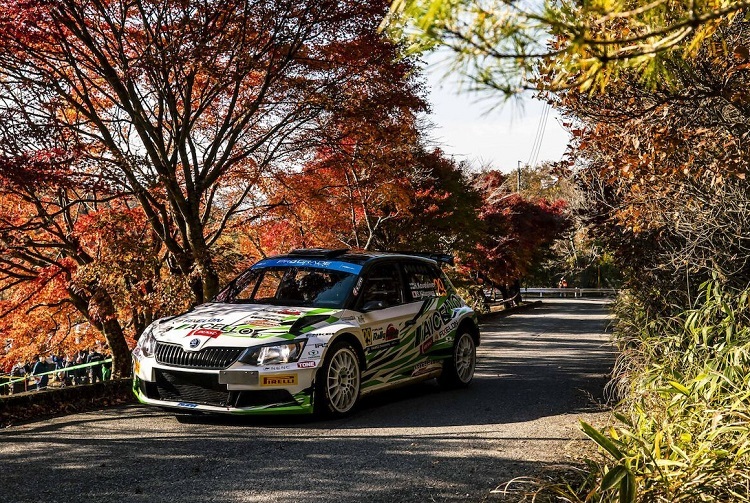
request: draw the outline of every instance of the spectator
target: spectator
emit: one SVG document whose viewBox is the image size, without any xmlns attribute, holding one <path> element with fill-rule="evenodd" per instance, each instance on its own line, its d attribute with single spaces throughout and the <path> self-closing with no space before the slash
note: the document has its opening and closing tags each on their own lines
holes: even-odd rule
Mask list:
<svg viewBox="0 0 750 503">
<path fill-rule="evenodd" d="M 37 355 L 37 362 L 34 366 L 32 371 L 32 375 L 35 376 L 36 386 L 37 391 L 44 389 L 47 387 L 49 380 L 49 375 L 45 373 L 54 370 L 54 366 L 48 363 L 47 362 L 45 357 L 41 355 Z"/>
<path fill-rule="evenodd" d="M 102 364 L 102 379 L 106 381 L 111 379 L 112 367 L 112 363 L 113 362 L 109 361 Z M 103 351 L 105 360 L 111 360 L 112 356 L 107 345 L 105 345 Z"/>
<path fill-rule="evenodd" d="M 71 354 L 67 354 L 64 358 L 63 363 L 63 367 L 65 370 L 62 374 L 63 386 L 69 386 L 73 384 L 75 375 L 75 371 L 67 370 L 70 366 L 71 367 L 75 365 L 75 355 Z"/>
<path fill-rule="evenodd" d="M 90 366 L 89 371 L 90 381 L 92 384 L 97 382 L 103 380 L 102 371 L 102 365 L 100 364 Z M 88 355 L 86 362 L 89 363 L 98 363 L 104 361 L 104 356 L 95 349 L 97 348 L 92 348 Z"/>
<path fill-rule="evenodd" d="M 26 390 L 25 387 L 26 381 L 20 379 L 26 376 L 26 371 L 24 366 L 21 362 L 17 362 L 11 370 L 11 378 L 14 380 L 19 379 L 11 385 L 11 393 L 14 394 L 23 392 Z"/>
<path fill-rule="evenodd" d="M 79 368 L 74 370 L 74 384 L 82 384 L 88 382 L 87 372 L 87 368 Z M 86 350 L 80 350 L 77 354 L 75 360 L 75 366 L 83 365 L 83 364 L 87 363 L 88 354 Z"/>
<path fill-rule="evenodd" d="M 51 358 L 54 365 L 54 370 L 58 371 L 63 369 L 65 366 L 64 356 L 56 355 L 53 354 Z M 56 372 L 54 375 L 55 379 L 64 383 L 64 372 Z"/>
</svg>

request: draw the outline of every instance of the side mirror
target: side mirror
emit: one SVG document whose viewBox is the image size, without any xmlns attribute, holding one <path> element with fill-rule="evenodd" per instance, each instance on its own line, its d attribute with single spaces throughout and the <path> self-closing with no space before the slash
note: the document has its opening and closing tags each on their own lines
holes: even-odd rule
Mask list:
<svg viewBox="0 0 750 503">
<path fill-rule="evenodd" d="M 369 301 L 365 303 L 362 309 L 363 312 L 367 312 L 387 308 L 387 303 L 382 300 L 375 300 L 373 301 Z"/>
</svg>

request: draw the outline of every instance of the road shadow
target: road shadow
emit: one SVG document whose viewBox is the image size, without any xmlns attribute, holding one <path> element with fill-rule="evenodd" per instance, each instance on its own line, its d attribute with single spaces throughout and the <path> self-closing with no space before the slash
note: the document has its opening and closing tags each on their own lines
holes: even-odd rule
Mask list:
<svg viewBox="0 0 750 503">
<path fill-rule="evenodd" d="M 373 434 L 365 430 L 354 432 L 333 428 L 326 433 L 318 423 L 312 432 L 301 425 L 296 428 L 223 428 L 209 424 L 181 425 L 172 418 L 142 407 L 131 406 L 103 412 L 87 424 L 83 436 L 80 424 L 59 419 L 62 429 L 56 431 L 28 425 L 14 436 L 0 435 L 0 463 L 4 468 L 0 473 L 0 503 L 77 502 L 84 500 L 103 502 L 204 502 L 208 501 L 329 502 L 446 502 L 502 500 L 499 496 L 490 498 L 490 491 L 514 478 L 558 467 L 557 463 L 518 460 L 502 454 L 507 445 L 520 442 L 545 445 L 566 439 L 552 438 L 530 438 L 479 439 L 471 432 L 460 434 L 413 435 L 399 429 L 385 434 Z M 121 424 L 125 413 L 130 425 L 147 424 L 152 426 L 123 434 L 112 429 Z M 12 439 L 15 449 L 5 448 Z"/>
<path fill-rule="evenodd" d="M 614 357 L 606 343 L 606 306 L 571 302 L 546 304 L 526 313 L 485 321 L 475 380 L 467 390 L 442 391 L 434 381 L 367 397 L 352 416 L 338 420 L 292 417 L 181 416 L 178 420 L 173 413 L 136 405 L 54 419 L 0 431 L 0 503 L 77 502 L 83 499 L 100 502 L 193 502 L 216 501 L 261 502 L 342 502 L 519 501 L 490 495 L 488 491 L 516 477 L 539 473 L 558 465 L 538 459 L 564 458 L 565 446 L 580 452 L 581 438 L 564 427 L 549 428 L 532 420 L 595 410 Z"/>
</svg>

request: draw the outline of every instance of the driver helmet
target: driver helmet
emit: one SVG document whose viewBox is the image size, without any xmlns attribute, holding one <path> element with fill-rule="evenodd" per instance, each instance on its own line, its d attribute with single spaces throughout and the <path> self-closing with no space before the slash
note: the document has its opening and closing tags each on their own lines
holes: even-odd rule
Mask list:
<svg viewBox="0 0 750 503">
<path fill-rule="evenodd" d="M 325 289 L 326 281 L 324 277 L 317 273 L 309 273 L 300 279 L 299 284 L 299 289 L 305 301 L 309 301 L 314 300 L 321 291 Z"/>
</svg>

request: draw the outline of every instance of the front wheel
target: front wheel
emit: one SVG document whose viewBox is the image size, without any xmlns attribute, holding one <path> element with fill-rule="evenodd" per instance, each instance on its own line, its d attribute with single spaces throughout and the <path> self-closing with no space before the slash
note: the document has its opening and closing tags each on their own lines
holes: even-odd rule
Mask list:
<svg viewBox="0 0 750 503">
<path fill-rule="evenodd" d="M 458 388 L 467 387 L 471 382 L 473 378 L 476 364 L 476 346 L 473 338 L 468 332 L 459 332 L 454 345 L 452 357 L 444 361 L 443 366 L 443 371 L 437 380 L 442 387 L 449 388 Z"/>
<path fill-rule="evenodd" d="M 344 340 L 335 344 L 330 348 L 322 366 L 318 373 L 316 381 L 316 388 L 315 405 L 318 412 L 324 415 L 337 417 L 345 415 L 353 410 L 359 398 L 361 382 L 360 361 L 356 351 L 352 345 Z"/>
</svg>

